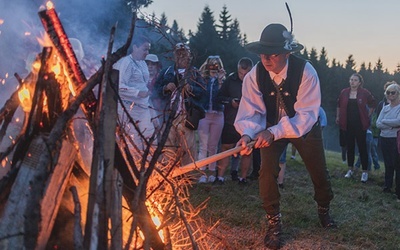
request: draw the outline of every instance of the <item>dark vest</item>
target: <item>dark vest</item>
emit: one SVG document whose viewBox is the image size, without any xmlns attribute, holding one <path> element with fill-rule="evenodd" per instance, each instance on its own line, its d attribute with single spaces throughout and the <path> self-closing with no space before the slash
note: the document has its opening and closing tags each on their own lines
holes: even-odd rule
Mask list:
<svg viewBox="0 0 400 250">
<path fill-rule="evenodd" d="M 294 104 L 297 99 L 297 94 L 301 81 L 303 74 L 304 68 L 307 61 L 293 55 L 290 55 L 288 64 L 287 77 L 281 84 L 278 88 L 275 86 L 268 72 L 260 61 L 257 65 L 257 81 L 259 89 L 263 95 L 263 99 L 266 106 L 267 114 L 267 128 L 278 123 L 279 107 L 279 102 L 278 95 L 282 98 L 283 103 L 283 107 L 286 113 L 289 117 L 293 117 L 295 115 Z"/>
</svg>

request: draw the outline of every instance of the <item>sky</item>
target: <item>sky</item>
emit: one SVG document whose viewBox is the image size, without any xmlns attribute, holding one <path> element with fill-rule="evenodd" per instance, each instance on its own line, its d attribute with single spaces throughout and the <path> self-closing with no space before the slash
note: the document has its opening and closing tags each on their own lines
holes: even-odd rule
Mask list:
<svg viewBox="0 0 400 250">
<path fill-rule="evenodd" d="M 232 18 L 239 21 L 241 32 L 246 34 L 248 42 L 258 41 L 263 28 L 270 23 L 281 23 L 290 29 L 290 20 L 284 2 L 288 2 L 294 22 L 293 32 L 297 41 L 306 47 L 309 52 L 313 47 L 319 53 L 324 46 L 330 61 L 334 59 L 344 64 L 349 55 L 353 55 L 357 69 L 364 61 L 367 65 L 371 62 L 374 67 L 379 58 L 383 63 L 383 67 L 388 69 L 392 74 L 400 62 L 400 50 L 398 46 L 400 41 L 399 20 L 400 0 L 385 0 L 381 1 L 371 0 L 300 0 L 284 1 L 276 0 L 251 0 L 246 1 L 232 0 L 195 0 L 155 0 L 148 8 L 141 10 L 146 14 L 154 14 L 159 18 L 163 12 L 167 17 L 170 26 L 174 19 L 187 35 L 188 30 L 197 31 L 197 25 L 205 6 L 208 5 L 213 13 L 216 22 L 219 18 L 219 14 L 225 4 Z"/>
</svg>

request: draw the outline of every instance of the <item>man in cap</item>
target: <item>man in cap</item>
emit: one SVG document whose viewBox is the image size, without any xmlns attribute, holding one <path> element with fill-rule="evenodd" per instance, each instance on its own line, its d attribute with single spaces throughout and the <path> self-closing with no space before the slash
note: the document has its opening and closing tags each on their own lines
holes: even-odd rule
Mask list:
<svg viewBox="0 0 400 250">
<path fill-rule="evenodd" d="M 326 167 L 320 124 L 318 120 L 318 115 L 321 99 L 319 78 L 316 71 L 310 63 L 291 54 L 300 51 L 304 47 L 295 41 L 292 32 L 289 32 L 282 24 L 269 24 L 263 31 L 259 41 L 251 43 L 246 46 L 249 51 L 260 55 L 261 61 L 248 73 L 244 79 L 241 101 L 235 123 L 235 127 L 242 137 L 237 144 L 243 148 L 241 154 L 248 154 L 252 151 L 247 145 L 252 140 L 256 141 L 254 147 L 260 149 L 262 158 L 259 180 L 260 195 L 267 215 L 268 227 L 264 242 L 265 246 L 272 249 L 279 249 L 281 245 L 281 230 L 280 195 L 277 182 L 277 178 L 279 174 L 279 158 L 288 143 L 292 143 L 298 150 L 310 175 L 315 190 L 314 199 L 318 205 L 318 213 L 321 224 L 324 228 L 332 228 L 337 227 L 329 214 L 329 208 L 330 202 L 333 198 L 329 174 Z"/>
</svg>

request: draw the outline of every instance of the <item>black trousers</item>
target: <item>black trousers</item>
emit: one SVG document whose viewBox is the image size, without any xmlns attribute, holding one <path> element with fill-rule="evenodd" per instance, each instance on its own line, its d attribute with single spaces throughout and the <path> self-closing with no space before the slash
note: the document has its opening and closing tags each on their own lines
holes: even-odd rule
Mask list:
<svg viewBox="0 0 400 250">
<path fill-rule="evenodd" d="M 321 129 L 318 123 L 312 128 L 312 130 L 304 136 L 299 138 L 281 139 L 273 142 L 269 147 L 261 148 L 261 165 L 259 181 L 260 196 L 263 202 L 263 206 L 267 214 L 274 215 L 280 212 L 280 195 L 277 180 L 280 171 L 279 164 L 279 159 L 283 151 L 288 143 L 292 143 L 297 149 L 308 171 L 314 186 L 314 199 L 318 205 L 325 207 L 329 206 L 330 202 L 333 198 L 333 193 L 331 187 L 330 177 L 326 165 Z"/>
</svg>

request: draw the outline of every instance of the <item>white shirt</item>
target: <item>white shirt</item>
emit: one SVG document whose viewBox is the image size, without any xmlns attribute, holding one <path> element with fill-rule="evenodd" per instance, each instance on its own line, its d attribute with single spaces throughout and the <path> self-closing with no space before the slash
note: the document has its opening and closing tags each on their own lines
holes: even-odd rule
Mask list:
<svg viewBox="0 0 400 250">
<path fill-rule="evenodd" d="M 113 65 L 113 68 L 119 70 L 119 94 L 123 100 L 127 102 L 144 106 L 148 107 L 149 103 L 149 97 L 142 98 L 138 96 L 139 91 L 149 91 L 147 86 L 149 79 L 149 73 L 147 65 L 144 60 L 133 60 L 132 56 L 128 54 L 128 56 L 121 58 L 118 62 Z"/>
<path fill-rule="evenodd" d="M 283 116 L 280 120 L 277 125 L 272 126 L 268 129 L 274 134 L 275 141 L 282 138 L 298 138 L 309 132 L 317 120 L 321 101 L 320 85 L 318 76 L 316 71 L 308 61 L 305 66 L 300 86 L 299 87 L 294 107 L 295 113 L 294 117 Z M 245 77 L 243 81 L 242 92 L 242 97 L 234 125 L 237 131 L 242 135 L 247 134 L 253 139 L 260 132 L 266 129 L 266 122 L 267 112 L 262 93 L 260 92 L 256 80 L 257 64 Z M 277 75 L 283 79 L 287 78 L 287 65 L 280 73 L 276 74 L 269 72 L 272 80 Z"/>
</svg>

